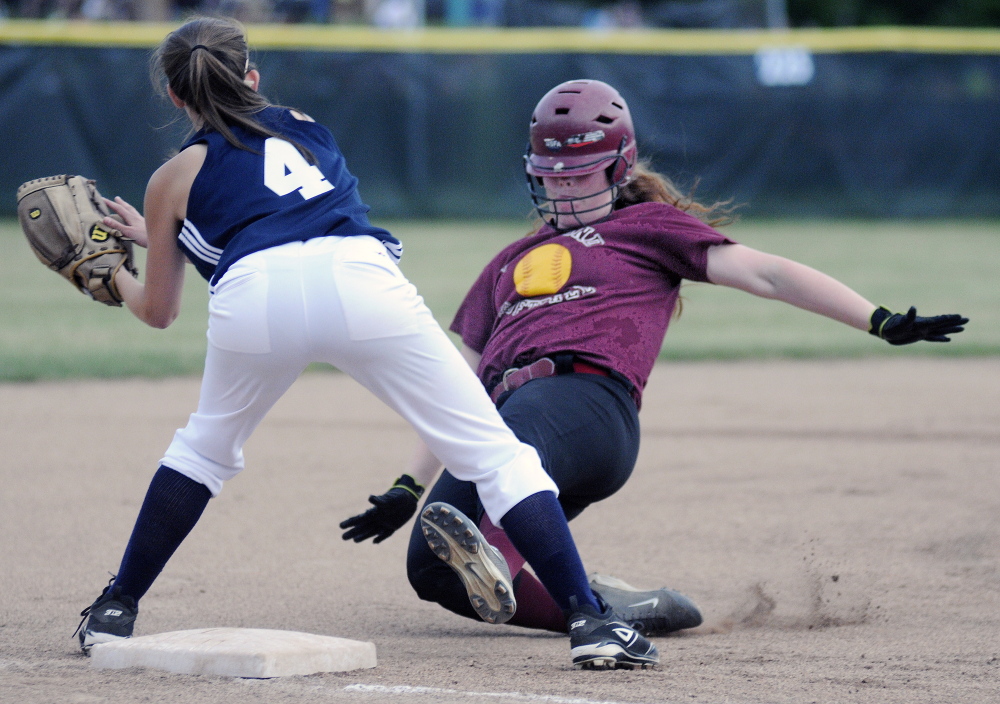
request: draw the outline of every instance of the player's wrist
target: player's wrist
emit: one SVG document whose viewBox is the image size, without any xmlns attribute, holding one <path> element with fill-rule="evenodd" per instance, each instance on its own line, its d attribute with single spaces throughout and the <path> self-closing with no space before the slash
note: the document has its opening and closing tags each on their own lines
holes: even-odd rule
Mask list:
<svg viewBox="0 0 1000 704">
<path fill-rule="evenodd" d="M 888 309 L 883 306 L 879 306 L 872 314 L 869 320 L 870 323 L 868 332 L 872 335 L 883 339 L 883 329 L 886 323 L 894 314 Z"/>
<path fill-rule="evenodd" d="M 401 488 L 411 495 L 415 500 L 419 500 L 426 489 L 416 481 L 413 477 L 408 474 L 402 474 L 394 483 L 391 489 Z"/>
</svg>

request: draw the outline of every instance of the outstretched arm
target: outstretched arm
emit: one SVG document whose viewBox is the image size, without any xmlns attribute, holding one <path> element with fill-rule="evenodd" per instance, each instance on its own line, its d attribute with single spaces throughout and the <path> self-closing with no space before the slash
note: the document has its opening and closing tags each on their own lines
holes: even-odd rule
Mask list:
<svg viewBox="0 0 1000 704">
<path fill-rule="evenodd" d="M 785 258 L 755 250 L 739 244 L 714 246 L 708 250 L 707 278 L 713 283 L 740 289 L 761 297 L 779 300 L 800 308 L 834 319 L 861 330 L 869 331 L 871 317 L 877 307 L 841 282 L 812 268 Z"/>
<path fill-rule="evenodd" d="M 839 321 L 870 333 L 896 346 L 920 341 L 949 342 L 948 335 L 962 332 L 968 319 L 957 314 L 923 317 L 916 316 L 916 309 L 911 307 L 907 314 L 894 313 L 883 307 L 877 307 L 844 284 L 825 274 L 800 263 L 736 244 L 714 246 L 708 250 L 707 275 L 710 282 L 735 288 L 766 298 L 780 300 L 795 306 Z"/>
</svg>

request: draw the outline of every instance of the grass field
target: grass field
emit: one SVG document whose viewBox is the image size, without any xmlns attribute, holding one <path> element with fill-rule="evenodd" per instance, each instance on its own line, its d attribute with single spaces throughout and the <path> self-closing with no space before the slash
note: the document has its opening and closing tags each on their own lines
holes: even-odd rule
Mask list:
<svg viewBox="0 0 1000 704">
<path fill-rule="evenodd" d="M 1000 223 L 993 221 L 786 221 L 764 222 L 747 220 L 726 229 L 728 235 L 745 244 L 801 261 L 839 278 L 876 303 L 898 310 L 914 305 L 924 314 L 959 312 L 973 319 L 967 331 L 950 344 L 894 348 L 836 323 L 775 302 L 757 299 L 741 292 L 700 284 L 685 284 L 683 315 L 671 325 L 661 356 L 671 359 L 722 359 L 776 357 L 841 357 L 871 355 L 1000 355 L 1000 312 L 995 274 L 1000 257 Z M 94 304 L 38 263 L 25 242 L 16 221 L 0 221 L 0 238 L 9 257 L 0 262 L 0 295 L 6 303 L 0 311 L 0 382 L 85 377 L 166 376 L 200 372 L 204 354 L 208 288 L 192 269 L 188 270 L 182 315 L 168 330 L 154 330 L 138 322 L 124 310 Z M 407 251 L 401 265 L 445 327 L 462 297 L 482 267 L 502 246 L 527 232 L 525 222 L 380 222 L 403 240 Z"/>
</svg>

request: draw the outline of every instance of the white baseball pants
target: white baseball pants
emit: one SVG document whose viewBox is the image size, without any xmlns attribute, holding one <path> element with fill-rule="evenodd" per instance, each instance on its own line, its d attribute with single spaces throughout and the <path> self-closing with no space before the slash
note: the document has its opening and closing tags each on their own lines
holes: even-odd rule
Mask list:
<svg viewBox="0 0 1000 704">
<path fill-rule="evenodd" d="M 485 510 L 495 524 L 517 503 L 538 491 L 559 491 L 544 471 L 534 448 L 518 441 L 502 420 L 479 381 L 416 292 L 375 237 L 322 237 L 288 244 L 251 254 L 234 264 L 213 289 L 209 306 L 208 348 L 198 408 L 184 428 L 177 431 L 161 463 L 205 485 L 215 497 L 225 482 L 244 468 L 242 446 L 273 405 L 311 362 L 326 362 L 349 374 L 411 423 L 430 449 L 458 479 L 475 482 Z"/>
</svg>

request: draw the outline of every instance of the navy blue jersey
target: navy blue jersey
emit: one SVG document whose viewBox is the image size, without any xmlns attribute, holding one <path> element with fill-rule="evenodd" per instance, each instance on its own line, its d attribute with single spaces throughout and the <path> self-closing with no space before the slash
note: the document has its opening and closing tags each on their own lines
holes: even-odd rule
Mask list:
<svg viewBox="0 0 1000 704">
<path fill-rule="evenodd" d="M 345 160 L 328 129 L 317 123 L 295 119 L 286 108 L 269 107 L 255 116 L 258 121 L 310 150 L 318 162 L 311 166 L 292 144 L 282 139 L 267 138 L 232 125 L 231 130 L 240 141 L 258 153 L 234 147 L 216 130 L 200 131 L 185 143 L 181 150 L 199 142 L 207 145 L 207 157 L 192 185 L 187 206 L 187 215 L 177 243 L 204 278 L 216 284 L 231 264 L 251 253 L 286 243 L 330 235 L 346 236 L 371 235 L 382 241 L 396 261 L 402 254 L 402 244 L 386 230 L 373 226 L 367 218 L 368 208 L 357 193 L 357 179 L 347 170 Z"/>
</svg>

